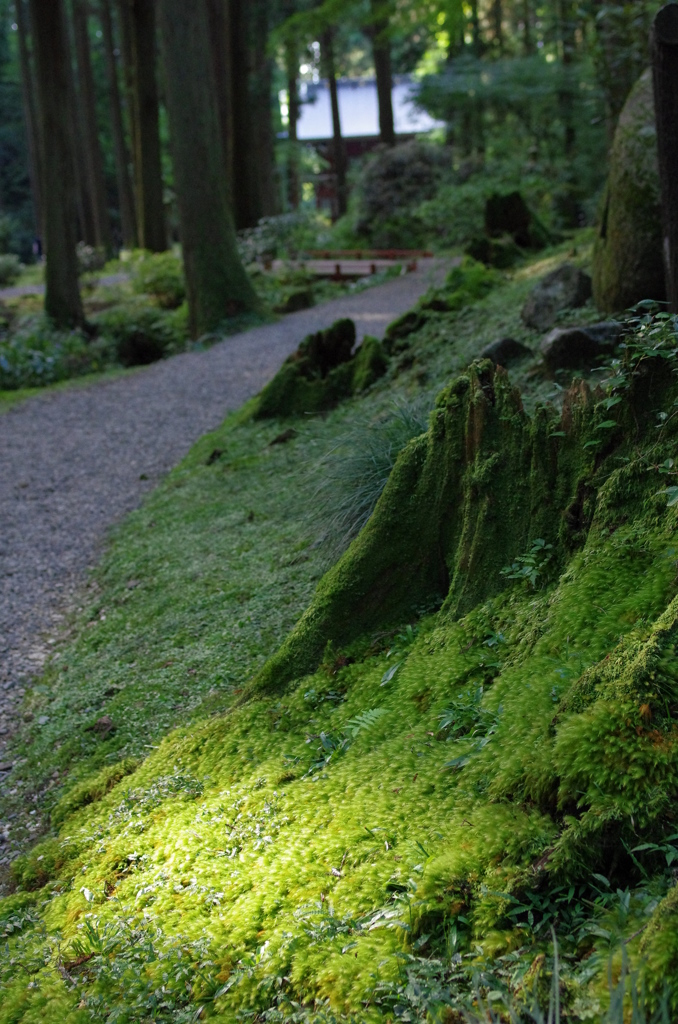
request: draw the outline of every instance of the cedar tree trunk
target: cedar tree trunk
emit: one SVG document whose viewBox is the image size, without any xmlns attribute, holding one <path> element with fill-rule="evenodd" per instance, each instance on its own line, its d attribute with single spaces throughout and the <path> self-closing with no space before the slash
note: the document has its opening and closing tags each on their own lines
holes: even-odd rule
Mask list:
<svg viewBox="0 0 678 1024">
<path fill-rule="evenodd" d="M 389 23 L 384 0 L 371 0 L 371 11 L 372 19 L 370 29 L 372 40 L 378 101 L 380 136 L 382 143 L 391 146 L 396 142 L 392 101 L 392 90 L 393 86 L 392 73 L 391 47 L 388 35 Z"/>
<path fill-rule="evenodd" d="M 95 246 L 110 255 L 112 248 L 112 241 L 106 187 L 98 128 L 89 36 L 89 0 L 73 0 L 73 18 L 81 104 L 83 133 L 85 146 L 84 153 L 88 187 L 92 206 Z"/>
<path fill-rule="evenodd" d="M 333 43 L 333 29 L 328 29 L 323 32 L 321 43 L 323 61 L 330 92 L 333 132 L 333 146 L 334 168 L 336 179 L 337 207 L 337 213 L 340 218 L 347 212 L 347 163 L 345 145 L 342 137 Z"/>
<path fill-rule="evenodd" d="M 228 195 L 218 111 L 210 60 L 205 59 L 209 51 L 209 25 L 205 0 L 196 0 L 189 6 L 182 0 L 159 0 L 159 17 L 165 65 L 173 156 L 192 336 L 196 337 L 215 330 L 226 318 L 257 306 L 257 298 L 240 261 Z"/>
<path fill-rule="evenodd" d="M 123 246 L 128 249 L 134 249 L 137 244 L 136 220 L 134 204 L 134 197 L 129 168 L 130 164 L 125 137 L 121 98 L 116 57 L 112 14 L 109 0 L 100 0 L 100 10 L 109 93 L 111 122 L 115 161 Z"/>
<path fill-rule="evenodd" d="M 252 12 L 247 0 L 230 0 L 229 5 L 231 29 L 231 86 L 233 121 L 232 126 L 233 177 L 232 182 L 232 200 L 235 223 L 238 230 L 255 226 L 263 215 L 260 198 L 259 173 L 256 163 L 256 139 L 254 125 L 255 114 L 250 90 L 251 70 L 251 52 L 248 14 Z"/>
<path fill-rule="evenodd" d="M 661 9 L 655 19 L 651 34 L 651 41 L 660 179 L 661 184 L 665 267 L 668 297 L 671 311 L 678 314 L 678 75 L 678 4 L 670 3 Z"/>
<path fill-rule="evenodd" d="M 75 249 L 73 178 L 74 155 L 71 148 L 70 109 L 71 96 L 69 58 L 63 0 L 30 0 L 41 126 L 42 148 L 45 157 L 43 184 L 46 255 L 46 283 L 45 312 L 60 329 L 84 325 L 84 315 L 78 284 L 78 267 Z"/>
<path fill-rule="evenodd" d="M 29 22 L 24 0 L 15 0 L 15 7 L 17 23 L 22 84 L 22 92 L 26 129 L 30 181 L 33 200 L 36 235 L 41 238 L 44 236 L 44 224 L 42 194 L 42 161 L 38 127 L 39 119 L 37 104 L 35 76 L 28 44 Z"/>
<path fill-rule="evenodd" d="M 287 39 L 285 49 L 285 60 L 287 80 L 288 102 L 288 137 L 289 141 L 288 158 L 288 179 L 287 184 L 289 205 L 294 210 L 298 209 L 301 197 L 298 144 L 298 122 L 300 114 L 300 105 L 298 84 L 299 62 L 298 48 L 295 40 Z"/>
<path fill-rule="evenodd" d="M 257 173 L 259 197 L 259 217 L 274 216 L 280 212 L 280 200 L 275 159 L 275 143 L 272 116 L 273 63 L 267 51 L 266 41 L 270 32 L 270 0 L 251 0 L 252 22 L 251 44 L 253 49 L 251 85 L 255 154 L 255 166 Z"/>
<path fill-rule="evenodd" d="M 232 48 L 231 37 L 231 20 L 228 9 L 228 0 L 207 0 L 211 47 L 211 55 L 215 85 L 215 96 L 217 102 L 227 181 L 231 191 L 233 181 L 233 131 L 231 52 Z"/>
<path fill-rule="evenodd" d="M 128 80 L 133 93 L 132 113 L 134 142 L 133 146 L 137 207 L 137 227 L 140 246 L 155 253 L 167 250 L 167 232 L 165 220 L 159 121 L 159 100 L 156 73 L 156 0 L 121 0 L 122 5 L 127 5 L 128 57 L 129 61 Z"/>
</svg>

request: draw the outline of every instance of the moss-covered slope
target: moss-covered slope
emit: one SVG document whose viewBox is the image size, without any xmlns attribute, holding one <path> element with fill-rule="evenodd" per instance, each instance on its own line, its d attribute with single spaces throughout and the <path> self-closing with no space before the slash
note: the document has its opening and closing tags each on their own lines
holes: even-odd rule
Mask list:
<svg viewBox="0 0 678 1024">
<path fill-rule="evenodd" d="M 53 834 L 14 864 L 15 893 L 0 902 L 0 925 L 7 938 L 2 960 L 0 1022 L 171 1021 L 457 1021 L 463 1009 L 482 1017 L 477 992 L 516 1007 L 548 1001 L 557 936 L 560 964 L 557 980 L 565 1020 L 602 1020 L 609 1001 L 608 974 L 623 985 L 622 948 L 653 1013 L 666 999 L 671 1020 L 678 1012 L 678 916 L 673 875 L 678 787 L 678 598 L 674 451 L 676 439 L 675 325 L 660 319 L 642 325 L 606 389 L 572 388 L 561 412 L 526 413 L 507 376 L 480 362 L 441 392 L 427 433 L 405 449 L 372 518 L 345 556 L 322 580 L 305 616 L 258 678 L 270 684 L 248 699 L 237 684 L 228 709 L 173 730 L 139 765 L 120 757 L 65 790 L 53 809 Z M 239 487 L 263 458 L 268 485 L 281 478 L 282 459 L 298 491 L 295 461 L 305 461 L 328 423 L 314 422 L 315 433 L 262 452 L 260 425 L 235 422 L 207 441 L 172 483 L 220 479 L 222 502 L 243 500 Z M 194 499 L 169 488 L 154 499 L 153 520 Z M 152 560 L 146 549 L 147 574 L 182 556 L 180 544 Z M 87 651 L 109 667 L 114 661 L 101 635 Z M 195 529 L 208 540 L 216 518 L 205 508 Z M 253 628 L 262 631 L 276 604 L 267 597 Z M 233 572 L 251 556 L 241 545 L 228 556 Z M 282 597 L 286 582 L 271 570 L 266 584 Z M 206 621 L 219 609 L 216 596 L 200 610 Z M 270 504 L 266 512 L 286 522 L 290 511 Z M 227 643 L 234 624 L 221 620 L 220 644 Z M 187 632 L 182 641 L 189 650 L 200 645 Z M 299 544 L 292 562 L 313 553 Z"/>
</svg>

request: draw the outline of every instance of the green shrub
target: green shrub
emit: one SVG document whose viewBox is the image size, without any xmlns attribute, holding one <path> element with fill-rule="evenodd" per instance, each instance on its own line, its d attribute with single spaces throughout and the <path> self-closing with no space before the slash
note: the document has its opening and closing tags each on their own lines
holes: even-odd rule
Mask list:
<svg viewBox="0 0 678 1024">
<path fill-rule="evenodd" d="M 15 390 L 25 387 L 40 387 L 103 369 L 115 361 L 115 356 L 105 338 L 90 342 L 80 331 L 62 332 L 54 330 L 44 317 L 30 317 L 21 321 L 17 329 L 0 339 L 0 390 Z"/>
<path fill-rule="evenodd" d="M 186 287 L 181 258 L 173 251 L 155 254 L 143 252 L 136 256 L 133 263 L 132 282 L 135 293 L 152 296 L 162 309 L 177 309 L 186 298 Z"/>
<path fill-rule="evenodd" d="M 17 280 L 21 272 L 21 264 L 18 256 L 11 254 L 4 254 L 0 256 L 0 285 L 4 286 L 11 285 Z"/>
<path fill-rule="evenodd" d="M 76 249 L 78 264 L 79 274 L 92 273 L 103 269 L 106 263 L 106 253 L 104 249 L 95 247 L 82 242 L 78 242 Z"/>
<path fill-rule="evenodd" d="M 149 364 L 182 349 L 186 338 L 186 312 L 183 307 L 171 312 L 143 305 L 120 304 L 97 315 L 95 322 L 101 334 L 111 342 L 118 362 L 127 367 Z"/>
<path fill-rule="evenodd" d="M 292 259 L 305 250 L 318 248 L 327 243 L 329 236 L 329 226 L 326 220 L 316 212 L 298 211 L 277 216 L 264 218 L 260 220 L 256 227 L 242 231 L 238 234 L 238 245 L 242 261 L 246 265 L 258 262 L 263 262 L 277 258 Z"/>
<path fill-rule="evenodd" d="M 365 164 L 356 186 L 357 197 L 356 226 L 357 233 L 375 246 L 385 248 L 395 247 L 419 248 L 425 240 L 422 223 L 413 213 L 413 208 L 420 203 L 433 197 L 441 181 L 447 157 L 444 149 L 427 143 L 410 142 L 393 148 L 382 148 Z"/>
</svg>

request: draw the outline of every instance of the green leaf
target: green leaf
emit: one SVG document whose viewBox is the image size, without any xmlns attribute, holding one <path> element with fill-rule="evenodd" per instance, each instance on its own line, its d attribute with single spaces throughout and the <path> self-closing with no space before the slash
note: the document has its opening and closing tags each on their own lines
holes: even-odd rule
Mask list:
<svg viewBox="0 0 678 1024">
<path fill-rule="evenodd" d="M 462 755 L 444 764 L 443 767 L 456 771 L 460 770 L 470 762 L 470 754 L 465 755 Z"/>
<path fill-rule="evenodd" d="M 678 504 L 678 486 L 674 486 L 665 489 L 657 493 L 666 496 L 667 500 L 667 507 L 672 507 Z"/>
<path fill-rule="evenodd" d="M 402 663 L 403 662 L 398 662 L 386 671 L 383 676 L 381 681 L 380 686 L 385 686 L 393 679 L 396 674 Z"/>
<path fill-rule="evenodd" d="M 618 425 L 616 421 L 612 420 L 606 420 L 596 425 L 596 429 L 612 429 Z"/>
</svg>

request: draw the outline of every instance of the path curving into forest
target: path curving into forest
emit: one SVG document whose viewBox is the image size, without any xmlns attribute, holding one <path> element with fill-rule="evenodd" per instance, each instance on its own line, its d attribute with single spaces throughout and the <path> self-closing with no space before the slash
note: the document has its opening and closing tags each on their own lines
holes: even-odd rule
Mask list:
<svg viewBox="0 0 678 1024">
<path fill-rule="evenodd" d="M 341 316 L 354 318 L 359 338 L 366 334 L 382 336 L 388 323 L 407 310 L 446 269 L 441 261 L 421 261 L 418 271 L 357 294 L 341 298 L 229 338 L 204 351 L 183 354 L 128 375 L 40 395 L 0 415 L 0 759 L 27 681 L 39 672 L 48 657 L 51 639 L 61 631 L 64 615 L 98 557 L 110 528 L 135 506 L 184 455 L 201 435 L 217 427 L 226 415 L 260 390 L 307 333 L 325 328 Z"/>
</svg>

